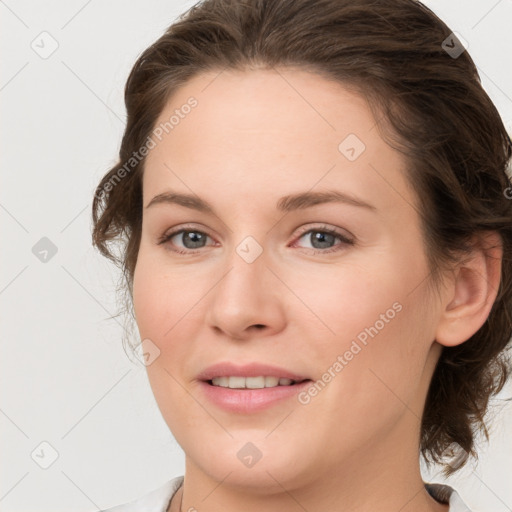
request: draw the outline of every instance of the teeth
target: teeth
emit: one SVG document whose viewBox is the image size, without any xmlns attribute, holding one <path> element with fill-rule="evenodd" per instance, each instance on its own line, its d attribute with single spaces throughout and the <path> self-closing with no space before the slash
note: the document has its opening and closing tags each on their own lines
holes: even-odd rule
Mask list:
<svg viewBox="0 0 512 512">
<path fill-rule="evenodd" d="M 246 377 L 234 376 L 224 376 L 220 377 L 216 377 L 212 379 L 212 383 L 214 386 L 227 387 L 234 389 L 260 389 L 268 387 L 277 387 L 277 385 L 286 386 L 290 385 L 295 382 L 291 379 L 268 376 Z"/>
<path fill-rule="evenodd" d="M 215 385 L 223 387 L 229 387 L 229 378 L 227 377 L 219 377 L 212 379 L 212 383 Z"/>
<path fill-rule="evenodd" d="M 245 387 L 251 389 L 260 389 L 266 387 L 265 381 L 265 377 L 248 377 L 242 380 L 245 380 Z M 239 379 L 243 379 L 241 378 L 236 378 Z M 230 379 L 231 380 L 232 376 Z"/>
<path fill-rule="evenodd" d="M 265 387 L 275 387 L 279 385 L 279 378 L 277 377 L 265 377 Z"/>
<path fill-rule="evenodd" d="M 228 379 L 229 379 L 228 386 L 230 388 L 245 388 L 246 386 L 246 379 L 243 377 L 230 376 Z"/>
</svg>

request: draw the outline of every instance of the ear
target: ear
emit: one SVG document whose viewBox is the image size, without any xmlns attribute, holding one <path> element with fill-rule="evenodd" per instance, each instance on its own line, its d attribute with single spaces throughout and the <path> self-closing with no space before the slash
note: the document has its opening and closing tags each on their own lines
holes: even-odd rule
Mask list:
<svg viewBox="0 0 512 512">
<path fill-rule="evenodd" d="M 440 344 L 446 346 L 456 346 L 467 340 L 480 329 L 487 319 L 497 295 L 501 277 L 501 266 L 503 253 L 501 236 L 496 232 L 492 231 L 479 234 L 474 240 L 471 254 L 457 265 L 444 297 L 441 313 L 436 332 L 436 341 Z"/>
</svg>

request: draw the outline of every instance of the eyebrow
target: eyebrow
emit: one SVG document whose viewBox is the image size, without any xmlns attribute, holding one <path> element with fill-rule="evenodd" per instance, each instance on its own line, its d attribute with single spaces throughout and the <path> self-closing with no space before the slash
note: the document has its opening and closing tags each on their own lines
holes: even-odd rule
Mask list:
<svg viewBox="0 0 512 512">
<path fill-rule="evenodd" d="M 276 209 L 283 212 L 288 212 L 305 209 L 320 204 L 335 202 L 368 209 L 372 211 L 376 211 L 376 207 L 362 200 L 340 191 L 333 190 L 318 192 L 306 192 L 289 195 L 280 198 L 276 204 Z M 193 194 L 178 193 L 173 191 L 167 191 L 155 196 L 146 207 L 146 209 L 158 204 L 175 204 L 206 213 L 215 214 L 213 207 L 206 201 Z"/>
</svg>

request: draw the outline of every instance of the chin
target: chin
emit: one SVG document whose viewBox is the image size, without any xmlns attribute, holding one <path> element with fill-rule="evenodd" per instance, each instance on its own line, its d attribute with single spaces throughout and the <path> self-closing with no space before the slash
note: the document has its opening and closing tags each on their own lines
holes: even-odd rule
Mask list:
<svg viewBox="0 0 512 512">
<path fill-rule="evenodd" d="M 234 463 L 231 459 L 220 461 L 221 457 L 217 457 L 218 464 L 212 464 L 211 459 L 207 461 L 200 461 L 202 471 L 207 474 L 216 481 L 224 483 L 222 485 L 235 487 L 241 491 L 245 490 L 254 494 L 258 494 L 267 495 L 282 492 L 283 486 L 288 489 L 295 487 L 297 481 L 301 480 L 300 476 L 297 472 L 297 468 L 291 468 L 289 463 L 284 460 L 276 460 L 263 462 L 263 458 L 252 468 L 245 467 L 240 464 Z"/>
</svg>

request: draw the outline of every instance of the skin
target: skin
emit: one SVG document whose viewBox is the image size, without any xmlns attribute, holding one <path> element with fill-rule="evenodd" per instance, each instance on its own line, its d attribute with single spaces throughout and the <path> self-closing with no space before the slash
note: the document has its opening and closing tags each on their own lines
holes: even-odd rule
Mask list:
<svg viewBox="0 0 512 512">
<path fill-rule="evenodd" d="M 199 103 L 148 153 L 143 180 L 143 215 L 142 236 L 134 278 L 133 302 L 141 339 L 150 339 L 161 353 L 146 369 L 161 414 L 186 455 L 185 482 L 168 509 L 203 511 L 385 511 L 418 512 L 449 510 L 428 496 L 420 474 L 418 456 L 420 419 L 432 374 L 443 345 L 455 345 L 468 339 L 486 320 L 499 280 L 499 267 L 478 253 L 463 270 L 448 274 L 438 293 L 430 292 L 428 266 L 417 213 L 418 199 L 406 180 L 404 158 L 383 141 L 363 97 L 304 69 L 207 72 L 194 77 L 171 97 L 157 124 L 166 120 L 193 95 Z M 230 413 L 212 404 L 202 394 L 196 376 L 203 368 L 220 361 L 269 363 L 318 380 L 364 329 L 370 327 L 397 302 L 402 308 L 306 406 L 293 397 L 255 414 Z M 372 205 L 373 209 L 333 201 L 284 214 L 275 208 L 278 199 L 291 193 L 336 189 Z M 215 215 L 174 204 L 148 204 L 153 197 L 170 189 L 198 196 L 213 205 Z M 163 234 L 185 228 L 208 235 L 204 247 L 188 249 L 181 233 L 164 244 L 157 244 Z M 354 241 L 352 245 L 334 237 L 326 249 L 314 247 L 311 235 L 326 225 Z M 351 162 L 337 148 L 348 134 L 356 134 L 367 148 Z M 264 252 L 250 264 L 235 251 L 247 236 L 253 236 Z M 249 441 L 262 453 L 262 458 L 250 468 L 241 463 L 236 453 Z"/>
</svg>

